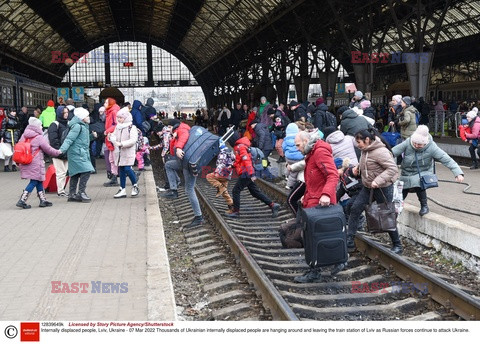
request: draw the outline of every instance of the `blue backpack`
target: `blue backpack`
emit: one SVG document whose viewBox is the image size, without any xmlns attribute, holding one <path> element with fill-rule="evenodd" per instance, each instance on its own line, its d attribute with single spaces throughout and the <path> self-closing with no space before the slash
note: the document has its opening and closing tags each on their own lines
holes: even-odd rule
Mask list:
<svg viewBox="0 0 480 344">
<path fill-rule="evenodd" d="M 264 160 L 264 155 L 262 151 L 259 148 L 255 147 L 251 147 L 249 148 L 252 158 L 252 163 L 255 170 L 256 171 L 262 171 L 264 168 L 262 162 L 263 158 Z"/>
<path fill-rule="evenodd" d="M 421 115 L 419 111 L 417 110 L 415 110 L 415 114 L 416 124 L 419 125 L 419 123 Z"/>
</svg>

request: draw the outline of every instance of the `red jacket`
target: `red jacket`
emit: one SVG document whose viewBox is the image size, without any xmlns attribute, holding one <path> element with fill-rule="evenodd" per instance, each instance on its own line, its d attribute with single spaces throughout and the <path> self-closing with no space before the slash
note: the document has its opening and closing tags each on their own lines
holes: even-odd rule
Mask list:
<svg viewBox="0 0 480 344">
<path fill-rule="evenodd" d="M 251 155 L 248 149 L 251 145 L 250 141 L 247 137 L 243 137 L 236 141 L 234 148 L 235 154 L 235 161 L 234 166 L 239 177 L 243 175 L 250 177 L 254 175 L 254 168 L 252 162 Z"/>
<path fill-rule="evenodd" d="M 319 205 L 319 200 L 321 196 L 326 195 L 330 197 L 330 204 L 337 204 L 336 195 L 336 188 L 339 180 L 339 176 L 333 158 L 331 146 L 327 143 L 319 139 L 315 144 L 311 152 L 306 156 L 305 160 L 306 166 L 305 165 L 304 175 L 306 186 L 306 190 L 303 201 L 303 207 L 306 208 L 313 207 Z"/>
<path fill-rule="evenodd" d="M 114 145 L 109 141 L 108 137 L 108 133 L 113 133 L 117 124 L 117 122 L 116 117 L 117 113 L 120 109 L 119 105 L 115 104 L 112 105 L 112 106 L 105 111 L 106 116 L 105 119 L 105 130 L 107 134 L 105 138 L 105 143 L 109 151 L 114 151 Z"/>
<path fill-rule="evenodd" d="M 175 157 L 175 152 L 176 148 L 178 148 L 183 149 L 189 138 L 189 132 L 191 128 L 187 124 L 183 123 L 180 123 L 179 127 L 172 132 L 177 134 L 170 142 L 170 154 Z"/>
<path fill-rule="evenodd" d="M 257 114 L 253 111 L 248 115 L 247 126 L 246 124 L 246 129 L 250 134 L 252 139 L 255 138 L 256 135 L 254 130 L 250 125 L 252 121 L 256 118 Z"/>
</svg>

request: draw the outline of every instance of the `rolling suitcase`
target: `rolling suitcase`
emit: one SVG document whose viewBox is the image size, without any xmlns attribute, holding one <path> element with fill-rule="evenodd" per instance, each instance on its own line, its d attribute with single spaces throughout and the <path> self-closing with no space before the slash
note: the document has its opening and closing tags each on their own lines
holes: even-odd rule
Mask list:
<svg viewBox="0 0 480 344">
<path fill-rule="evenodd" d="M 305 258 L 308 265 L 313 268 L 318 267 L 345 263 L 348 259 L 346 240 L 346 221 L 342 206 L 337 204 L 326 207 L 320 207 L 320 206 L 303 209 L 301 209 L 301 214 L 303 225 L 303 240 L 305 251 Z"/>
<path fill-rule="evenodd" d="M 201 171 L 202 167 L 207 166 L 213 158 L 217 156 L 219 152 L 219 137 L 211 133 L 203 127 L 199 126 L 194 126 L 190 129 L 189 138 L 184 148 L 184 152 L 185 154 L 183 160 L 184 167 L 188 167 L 194 176 L 197 176 Z M 233 127 L 221 138 L 225 140 L 233 134 Z"/>
</svg>

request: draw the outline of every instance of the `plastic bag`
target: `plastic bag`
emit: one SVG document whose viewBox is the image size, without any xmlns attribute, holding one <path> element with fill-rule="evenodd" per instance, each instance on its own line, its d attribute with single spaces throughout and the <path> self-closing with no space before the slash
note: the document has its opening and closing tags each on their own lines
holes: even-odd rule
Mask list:
<svg viewBox="0 0 480 344">
<path fill-rule="evenodd" d="M 0 159 L 5 159 L 11 157 L 13 154 L 12 150 L 9 145 L 8 145 L 5 143 L 0 143 Z"/>
<path fill-rule="evenodd" d="M 400 215 L 403 210 L 404 206 L 403 194 L 403 190 L 404 182 L 399 180 L 397 180 L 394 184 L 394 188 L 393 197 L 392 201 L 394 202 L 397 215 Z"/>
</svg>

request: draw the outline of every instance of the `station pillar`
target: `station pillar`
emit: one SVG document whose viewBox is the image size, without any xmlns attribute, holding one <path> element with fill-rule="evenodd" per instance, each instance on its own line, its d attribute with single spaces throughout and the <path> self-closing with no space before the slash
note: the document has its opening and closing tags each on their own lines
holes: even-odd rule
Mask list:
<svg viewBox="0 0 480 344">
<path fill-rule="evenodd" d="M 420 97 L 426 97 L 427 90 L 430 77 L 432 54 L 431 52 L 422 52 L 418 58 L 411 62 L 406 62 L 406 67 L 410 85 L 410 95 L 416 97 L 417 99 Z"/>
</svg>

